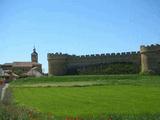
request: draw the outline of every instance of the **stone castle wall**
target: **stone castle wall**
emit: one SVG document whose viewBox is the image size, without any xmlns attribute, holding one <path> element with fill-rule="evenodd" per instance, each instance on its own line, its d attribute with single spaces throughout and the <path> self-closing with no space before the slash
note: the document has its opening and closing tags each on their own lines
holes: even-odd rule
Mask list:
<svg viewBox="0 0 160 120">
<path fill-rule="evenodd" d="M 160 46 L 158 43 L 157 45 L 143 46 L 140 47 L 141 55 L 141 72 L 144 73 L 156 73 L 160 74 Z"/>
<path fill-rule="evenodd" d="M 70 56 L 68 59 L 69 63 L 68 61 L 69 66 L 82 66 L 98 64 L 104 63 L 103 64 L 107 63 L 120 62 L 132 62 L 136 64 L 140 64 L 139 57 L 140 59 L 140 53 L 138 52 L 129 52 L 125 53 L 119 53 L 103 54 L 90 55 L 82 56 Z"/>
<path fill-rule="evenodd" d="M 105 54 L 87 55 L 83 56 L 85 55 L 80 56 L 64 54 L 60 53 L 50 53 L 48 54 L 48 58 L 49 74 L 52 75 L 62 75 L 66 74 L 68 69 L 83 67 L 92 65 L 103 64 L 107 64 L 117 62 L 130 62 L 138 66 L 140 66 L 140 52 L 128 52 L 124 53 L 117 53 Z"/>
<path fill-rule="evenodd" d="M 68 60 L 69 55 L 61 54 L 50 54 L 49 52 L 48 57 L 48 64 L 49 74 L 52 75 L 63 75 L 67 72 L 67 68 Z"/>
<path fill-rule="evenodd" d="M 78 56 L 59 53 L 48 53 L 48 61 L 49 71 L 49 75 L 65 75 L 69 69 L 75 69 L 80 67 L 84 67 L 94 65 L 102 64 L 119 63 L 131 63 L 136 66 L 140 68 L 141 66 L 141 71 L 144 72 L 146 72 L 151 71 L 156 73 L 160 73 L 160 45 L 156 44 L 158 45 L 145 46 L 141 46 L 140 48 L 140 52 L 129 52 L 105 54 L 87 55 Z"/>
</svg>

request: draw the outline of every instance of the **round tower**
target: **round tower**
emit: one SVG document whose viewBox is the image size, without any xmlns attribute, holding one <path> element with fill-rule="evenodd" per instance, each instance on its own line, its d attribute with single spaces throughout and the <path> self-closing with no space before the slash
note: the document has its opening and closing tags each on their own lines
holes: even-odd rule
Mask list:
<svg viewBox="0 0 160 120">
<path fill-rule="evenodd" d="M 68 55 L 63 54 L 59 53 L 61 54 L 55 53 L 57 54 L 48 53 L 48 69 L 49 75 L 65 75 L 67 71 L 67 59 Z"/>
<path fill-rule="evenodd" d="M 146 46 L 142 46 L 140 47 L 141 59 L 141 72 L 143 73 L 147 73 L 160 74 L 160 45 L 158 44 L 156 45 Z"/>
<path fill-rule="evenodd" d="M 38 53 L 36 51 L 35 46 L 31 55 L 31 61 L 37 63 L 38 63 Z"/>
</svg>

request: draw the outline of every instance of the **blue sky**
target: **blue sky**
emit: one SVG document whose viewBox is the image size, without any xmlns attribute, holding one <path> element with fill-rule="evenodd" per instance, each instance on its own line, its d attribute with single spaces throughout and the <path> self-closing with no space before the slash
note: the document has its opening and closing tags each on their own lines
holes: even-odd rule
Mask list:
<svg viewBox="0 0 160 120">
<path fill-rule="evenodd" d="M 39 54 L 39 62 L 43 64 L 43 67 L 47 73 L 48 70 L 47 61 L 47 52 L 60 52 L 79 55 L 86 54 L 109 53 L 114 52 L 135 51 L 139 50 L 140 45 L 145 44 L 153 44 L 160 43 L 160 0 L 0 0 L 0 57 L 0 64 L 7 62 L 20 61 L 30 61 L 30 54 L 32 51 L 34 45 L 35 45 Z"/>
</svg>

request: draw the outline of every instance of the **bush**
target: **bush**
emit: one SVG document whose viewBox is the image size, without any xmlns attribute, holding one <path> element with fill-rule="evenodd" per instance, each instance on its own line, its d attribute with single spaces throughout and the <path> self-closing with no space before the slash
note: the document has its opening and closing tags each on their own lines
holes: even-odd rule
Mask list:
<svg viewBox="0 0 160 120">
<path fill-rule="evenodd" d="M 152 70 L 147 70 L 149 71 L 141 72 L 140 71 L 140 75 L 156 75 L 156 73 Z"/>
<path fill-rule="evenodd" d="M 31 109 L 28 109 L 24 107 L 20 107 L 16 105 L 12 104 L 8 105 L 4 105 L 3 103 L 0 103 L 0 120 L 53 120 L 54 118 L 52 114 L 44 114 Z"/>
<path fill-rule="evenodd" d="M 126 62 L 122 62 L 118 63 L 104 64 L 92 65 L 80 68 L 76 71 L 79 71 L 76 73 L 81 74 L 88 74 L 86 75 L 92 74 L 96 74 L 94 75 L 101 74 L 134 74 L 139 73 L 140 69 L 138 66 L 132 63 Z"/>
</svg>

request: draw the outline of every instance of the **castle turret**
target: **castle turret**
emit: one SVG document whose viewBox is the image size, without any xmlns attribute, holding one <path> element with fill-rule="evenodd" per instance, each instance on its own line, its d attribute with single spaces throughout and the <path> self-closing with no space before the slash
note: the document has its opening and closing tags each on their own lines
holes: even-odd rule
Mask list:
<svg viewBox="0 0 160 120">
<path fill-rule="evenodd" d="M 34 47 L 33 52 L 31 55 L 31 61 L 37 63 L 38 63 L 38 53 L 37 53 L 35 48 Z"/>
<path fill-rule="evenodd" d="M 146 46 L 142 46 L 140 47 L 141 57 L 141 72 L 144 73 L 151 73 L 160 74 L 160 45 L 158 44 L 156 45 Z"/>
<path fill-rule="evenodd" d="M 48 63 L 49 69 L 48 67 L 49 71 L 49 75 L 65 75 L 67 71 L 67 59 L 68 55 L 63 54 L 59 53 L 61 54 L 55 53 L 57 54 L 48 53 Z"/>
</svg>

